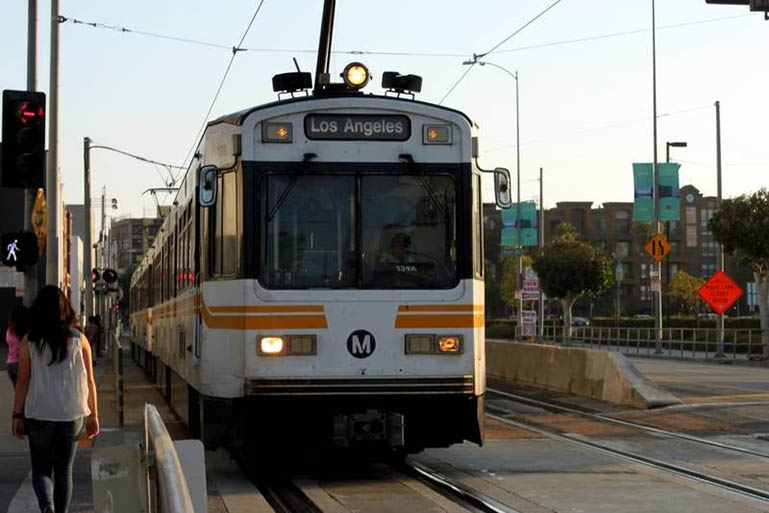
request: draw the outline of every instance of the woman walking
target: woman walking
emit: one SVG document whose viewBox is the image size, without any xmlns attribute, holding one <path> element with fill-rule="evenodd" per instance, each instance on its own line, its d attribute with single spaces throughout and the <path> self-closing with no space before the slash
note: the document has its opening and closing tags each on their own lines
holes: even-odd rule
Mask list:
<svg viewBox="0 0 769 513">
<path fill-rule="evenodd" d="M 67 513 L 72 492 L 72 471 L 79 433 L 85 423 L 88 438 L 94 438 L 99 432 L 96 390 L 93 374 L 91 348 L 85 336 L 73 328 L 75 315 L 68 299 L 57 287 L 50 285 L 41 289 L 30 310 L 30 330 L 20 345 L 18 378 L 13 409 L 13 434 L 21 439 L 28 434 L 32 467 L 33 485 L 41 511 L 45 513 Z"/>
<path fill-rule="evenodd" d="M 8 374 L 15 388 L 16 385 L 18 372 L 19 348 L 22 340 L 26 334 L 28 329 L 27 314 L 27 308 L 20 304 L 17 304 L 9 315 L 7 327 L 5 334 L 5 339 L 8 346 L 8 352 L 6 361 Z"/>
</svg>

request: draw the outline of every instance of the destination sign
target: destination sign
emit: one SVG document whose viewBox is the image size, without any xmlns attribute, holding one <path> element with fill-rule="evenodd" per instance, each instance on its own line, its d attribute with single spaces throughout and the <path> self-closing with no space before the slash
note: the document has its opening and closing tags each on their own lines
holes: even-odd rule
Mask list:
<svg viewBox="0 0 769 513">
<path fill-rule="evenodd" d="M 310 114 L 305 117 L 305 134 L 309 139 L 324 140 L 364 140 L 403 141 L 408 139 L 411 134 L 411 127 L 409 117 L 401 115 L 373 115 L 351 114 Z"/>
</svg>

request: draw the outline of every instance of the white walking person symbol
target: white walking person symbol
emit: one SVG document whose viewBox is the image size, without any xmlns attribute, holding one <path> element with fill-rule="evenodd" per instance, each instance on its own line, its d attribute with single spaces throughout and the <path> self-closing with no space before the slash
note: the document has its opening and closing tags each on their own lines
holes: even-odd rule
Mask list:
<svg viewBox="0 0 769 513">
<path fill-rule="evenodd" d="M 16 252 L 19 249 L 17 243 L 18 245 L 18 241 L 19 240 L 15 239 L 14 240 L 11 244 L 8 244 L 7 249 L 8 251 L 6 260 L 11 261 L 11 260 L 15 262 L 19 260 L 18 259 Z"/>
</svg>

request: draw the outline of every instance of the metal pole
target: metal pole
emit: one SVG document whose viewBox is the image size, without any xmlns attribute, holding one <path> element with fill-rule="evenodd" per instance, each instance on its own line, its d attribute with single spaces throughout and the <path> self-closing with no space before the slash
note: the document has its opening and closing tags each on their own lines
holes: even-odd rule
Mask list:
<svg viewBox="0 0 769 513">
<path fill-rule="evenodd" d="M 37 0 L 28 0 L 28 30 L 27 53 L 27 91 L 35 91 L 36 87 L 37 36 Z M 35 296 L 37 290 L 38 272 L 38 266 L 34 265 L 27 269 L 24 274 L 24 295 L 23 300 L 25 305 L 30 306 Z M 32 231 L 32 226 L 31 217 L 36 195 L 36 189 L 24 189 L 24 208 L 23 221 L 24 231 Z"/>
<path fill-rule="evenodd" d="M 538 247 L 541 252 L 544 245 L 544 214 L 543 191 L 543 168 L 540 166 L 539 186 L 540 184 L 540 205 L 539 220 Z M 538 336 L 540 343 L 543 339 L 544 335 L 544 297 L 540 282 L 539 287 L 539 317 Z"/>
<path fill-rule="evenodd" d="M 656 39 L 655 0 L 652 0 L 652 23 L 653 63 L 653 144 L 654 151 L 653 172 L 653 200 L 654 226 L 655 233 L 660 233 L 658 199 L 659 176 L 658 169 L 657 126 L 657 105 L 656 82 Z M 662 318 L 661 314 L 662 306 L 662 296 L 661 289 L 654 293 L 655 317 L 655 354 L 662 354 L 661 340 L 662 342 Z M 659 280 L 661 276 L 661 262 L 657 262 L 655 266 Z"/>
<path fill-rule="evenodd" d="M 48 220 L 48 228 L 46 240 L 46 283 L 58 286 L 59 282 L 59 251 L 60 221 L 58 217 L 59 196 L 58 191 L 58 93 L 59 83 L 58 79 L 59 71 L 59 0 L 51 0 L 51 43 L 50 66 L 49 109 L 49 142 L 48 161 L 46 177 L 46 197 Z"/>
<path fill-rule="evenodd" d="M 93 315 L 93 285 L 90 273 L 92 266 L 91 213 L 90 184 L 90 149 L 91 139 L 85 136 L 84 141 L 84 222 L 85 226 L 84 231 L 84 265 L 83 273 L 85 280 L 85 310 L 86 320 Z"/>
<path fill-rule="evenodd" d="M 721 148 L 720 113 L 720 101 L 715 101 L 716 119 L 716 136 L 717 166 L 717 202 L 719 211 L 722 205 L 722 171 Z M 719 314 L 717 318 L 717 331 L 716 338 L 717 346 L 715 358 L 721 358 L 725 357 L 723 343 L 724 345 L 724 314 Z M 719 244 L 717 254 L 717 266 L 719 270 L 724 271 L 724 249 L 722 244 Z"/>
<path fill-rule="evenodd" d="M 520 144 L 519 115 L 519 86 L 518 73 L 517 69 L 515 73 L 516 93 L 516 137 L 517 159 L 517 197 L 516 212 L 517 242 L 520 247 L 521 253 L 518 257 L 518 290 L 520 294 L 518 305 L 518 320 L 517 322 L 519 334 L 518 340 L 522 340 L 522 328 L 523 292 L 522 288 L 523 272 L 523 246 L 521 236 L 521 192 L 520 169 Z"/>
<path fill-rule="evenodd" d="M 667 256 L 666 261 L 666 288 L 667 294 L 665 304 L 666 302 L 666 325 L 670 328 L 670 294 L 671 272 L 671 262 L 672 254 Z M 670 163 L 670 142 L 666 142 L 666 163 Z M 670 221 L 666 221 L 666 236 L 669 241 L 671 237 Z"/>
<path fill-rule="evenodd" d="M 323 15 L 319 41 L 319 46 L 316 65 L 316 71 L 314 92 L 322 91 L 323 85 L 329 82 L 329 71 L 335 11 L 335 0 L 324 0 Z"/>
</svg>

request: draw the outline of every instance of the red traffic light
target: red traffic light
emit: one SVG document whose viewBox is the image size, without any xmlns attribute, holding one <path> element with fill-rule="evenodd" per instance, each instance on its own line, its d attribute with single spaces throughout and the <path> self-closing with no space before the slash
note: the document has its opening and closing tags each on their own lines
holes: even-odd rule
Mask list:
<svg viewBox="0 0 769 513">
<path fill-rule="evenodd" d="M 42 105 L 38 105 L 29 102 L 25 102 L 20 105 L 19 110 L 19 117 L 22 124 L 26 124 L 32 121 L 37 121 L 43 119 L 44 113 L 44 108 Z"/>
<path fill-rule="evenodd" d="M 100 280 L 100 274 L 98 270 L 99 269 L 93 268 L 92 271 L 92 282 L 96 283 L 97 282 Z"/>
</svg>

